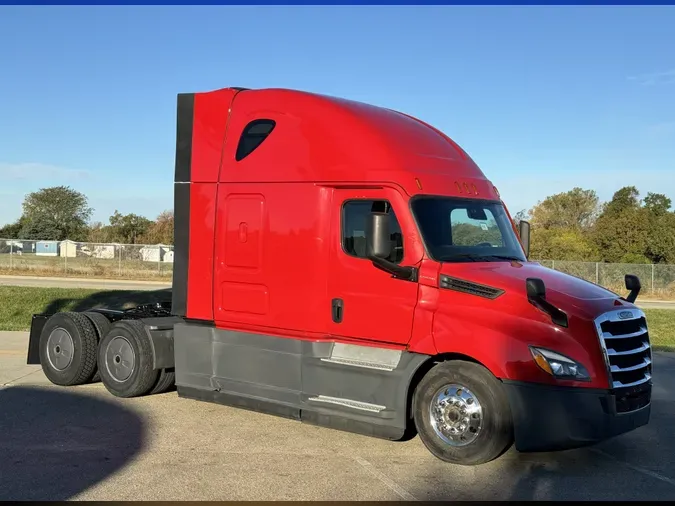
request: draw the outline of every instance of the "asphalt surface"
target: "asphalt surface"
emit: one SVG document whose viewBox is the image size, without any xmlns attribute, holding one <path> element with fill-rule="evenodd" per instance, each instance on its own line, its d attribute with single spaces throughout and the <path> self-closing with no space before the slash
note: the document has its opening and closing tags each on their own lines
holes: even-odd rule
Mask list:
<svg viewBox="0 0 675 506">
<path fill-rule="evenodd" d="M 116 399 L 100 383 L 73 388 L 51 387 L 38 366 L 26 366 L 27 332 L 0 332 L 0 463 L 0 500 L 364 500 L 675 500 L 675 354 L 655 353 L 654 394 L 651 424 L 590 449 L 538 454 L 520 454 L 512 450 L 499 459 L 480 467 L 463 467 L 445 464 L 430 455 L 418 438 L 404 443 L 390 442 L 313 426 L 258 413 L 178 398 L 176 392 L 129 400 Z"/>
</svg>

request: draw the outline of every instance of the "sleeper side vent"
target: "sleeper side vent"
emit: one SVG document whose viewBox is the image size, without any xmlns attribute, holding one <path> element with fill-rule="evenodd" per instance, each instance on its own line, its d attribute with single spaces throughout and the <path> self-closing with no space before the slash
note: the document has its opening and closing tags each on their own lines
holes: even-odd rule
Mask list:
<svg viewBox="0 0 675 506">
<path fill-rule="evenodd" d="M 445 275 L 441 275 L 440 280 L 440 287 L 443 288 L 491 299 L 495 299 L 503 294 L 504 290 L 468 281 L 450 277 Z"/>
</svg>

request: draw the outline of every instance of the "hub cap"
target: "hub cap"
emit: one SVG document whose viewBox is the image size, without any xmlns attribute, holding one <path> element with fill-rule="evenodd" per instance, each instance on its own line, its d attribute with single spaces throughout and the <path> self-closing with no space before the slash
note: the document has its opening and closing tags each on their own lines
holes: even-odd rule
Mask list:
<svg viewBox="0 0 675 506">
<path fill-rule="evenodd" d="M 112 339 L 106 348 L 105 357 L 106 368 L 113 379 L 118 382 L 122 382 L 128 379 L 131 375 L 135 366 L 135 353 L 129 341 L 123 337 L 119 336 Z"/>
<path fill-rule="evenodd" d="M 59 371 L 63 371 L 71 364 L 73 356 L 74 348 L 73 340 L 68 331 L 62 328 L 56 328 L 50 333 L 47 344 L 47 355 L 50 365 L 55 369 Z"/>
<path fill-rule="evenodd" d="M 430 406 L 430 416 L 431 424 L 437 436 L 447 444 L 453 446 L 464 446 L 473 442 L 479 434 L 482 427 L 482 408 L 477 398 L 471 391 L 460 385 L 452 384 L 444 387 L 438 391 L 432 399 Z"/>
</svg>

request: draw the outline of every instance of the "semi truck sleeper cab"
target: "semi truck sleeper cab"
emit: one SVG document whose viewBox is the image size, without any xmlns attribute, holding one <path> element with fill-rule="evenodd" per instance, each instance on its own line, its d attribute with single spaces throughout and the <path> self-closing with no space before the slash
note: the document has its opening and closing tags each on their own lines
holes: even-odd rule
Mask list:
<svg viewBox="0 0 675 506">
<path fill-rule="evenodd" d="M 175 250 L 171 301 L 122 311 L 100 309 L 33 315 L 27 363 L 40 364 L 51 383 L 67 386 L 100 380 L 114 396 L 129 397 L 161 393 L 175 384 L 179 397 L 215 402 L 391 440 L 403 440 L 417 435 L 433 455 L 448 462 L 473 466 L 497 458 L 514 444 L 518 451 L 550 451 L 592 444 L 648 424 L 651 404 L 651 348 L 645 314 L 633 304 L 641 288 L 637 277 L 626 276 L 627 297 L 528 260 L 529 223 L 516 226 L 493 184 L 460 146 L 434 127 L 400 112 L 352 101 L 294 90 L 226 88 L 211 92 L 178 94 L 174 200 Z"/>
</svg>

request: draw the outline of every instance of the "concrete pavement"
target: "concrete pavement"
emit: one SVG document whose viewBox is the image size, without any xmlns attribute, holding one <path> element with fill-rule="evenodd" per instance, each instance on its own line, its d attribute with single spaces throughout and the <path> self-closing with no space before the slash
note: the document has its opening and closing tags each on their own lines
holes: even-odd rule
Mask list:
<svg viewBox="0 0 675 506">
<path fill-rule="evenodd" d="M 642 301 L 638 298 L 636 305 L 641 308 L 646 309 L 667 309 L 671 310 L 675 309 L 675 301 L 664 301 L 646 300 Z"/>
<path fill-rule="evenodd" d="M 36 287 L 75 288 L 110 290 L 131 290 L 146 291 L 162 289 L 171 287 L 171 281 L 143 281 L 78 278 L 18 276 L 0 276 L 0 285 L 13 286 Z"/>
<path fill-rule="evenodd" d="M 72 388 L 51 387 L 38 366 L 26 366 L 27 332 L 0 332 L 0 473 L 0 500 L 286 500 L 463 500 L 675 500 L 675 433 L 671 430 L 675 419 L 675 354 L 655 354 L 655 390 L 651 424 L 593 448 L 555 453 L 519 454 L 513 450 L 490 464 L 470 468 L 444 464 L 433 457 L 417 438 L 401 444 L 311 426 L 263 414 L 178 398 L 175 392 L 125 401 L 111 396 L 100 383 Z"/>
</svg>

